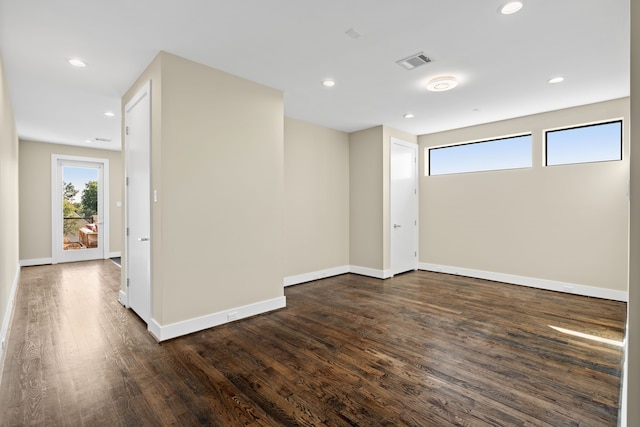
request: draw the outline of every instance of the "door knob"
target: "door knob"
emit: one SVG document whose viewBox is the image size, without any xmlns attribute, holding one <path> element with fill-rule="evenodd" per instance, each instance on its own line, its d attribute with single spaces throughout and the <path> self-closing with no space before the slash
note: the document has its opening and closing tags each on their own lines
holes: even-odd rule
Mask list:
<svg viewBox="0 0 640 427">
<path fill-rule="evenodd" d="M 151 239 L 148 237 L 141 237 L 143 238 L 139 238 L 138 241 L 148 241 Z"/>
<path fill-rule="evenodd" d="M 397 224 L 394 224 L 394 229 L 399 228 L 401 228 L 401 225 Z"/>
</svg>

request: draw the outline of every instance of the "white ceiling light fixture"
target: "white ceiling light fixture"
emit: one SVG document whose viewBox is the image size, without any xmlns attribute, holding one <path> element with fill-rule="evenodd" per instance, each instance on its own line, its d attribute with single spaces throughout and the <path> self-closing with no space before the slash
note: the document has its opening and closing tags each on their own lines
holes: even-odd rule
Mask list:
<svg viewBox="0 0 640 427">
<path fill-rule="evenodd" d="M 511 1 L 499 7 L 499 13 L 503 14 L 504 15 L 510 15 L 516 13 L 522 9 L 524 5 L 525 4 L 521 1 Z"/>
<path fill-rule="evenodd" d="M 427 85 L 427 90 L 435 92 L 441 92 L 450 90 L 454 88 L 459 84 L 456 78 L 452 76 L 441 76 L 443 77 L 438 77 L 431 80 L 429 82 Z"/>
<path fill-rule="evenodd" d="M 116 114 L 110 111 L 106 111 L 108 112 L 104 112 L 104 115 L 107 117 L 115 117 L 116 115 Z"/>
<path fill-rule="evenodd" d="M 78 68 L 82 68 L 86 67 L 86 63 L 83 61 L 79 59 L 75 58 L 68 58 L 67 61 L 69 64 L 73 66 Z"/>
<path fill-rule="evenodd" d="M 414 118 L 414 114 L 410 113 L 406 113 L 408 114 L 404 114 L 404 116 L 402 116 L 406 119 L 409 119 Z"/>
<path fill-rule="evenodd" d="M 548 82 L 550 84 L 555 84 L 560 83 L 564 81 L 564 77 L 559 76 L 549 79 Z"/>
<path fill-rule="evenodd" d="M 325 87 L 331 87 L 335 86 L 335 81 L 330 79 L 326 79 L 322 81 L 322 85 Z"/>
</svg>

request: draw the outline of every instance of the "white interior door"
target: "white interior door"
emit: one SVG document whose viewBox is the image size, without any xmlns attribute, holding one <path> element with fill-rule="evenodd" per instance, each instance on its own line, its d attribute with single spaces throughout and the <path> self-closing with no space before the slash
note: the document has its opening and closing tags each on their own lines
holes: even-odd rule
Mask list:
<svg viewBox="0 0 640 427">
<path fill-rule="evenodd" d="M 395 275 L 404 272 L 418 269 L 418 193 L 417 156 L 418 148 L 415 144 L 391 138 L 390 169 L 391 182 L 390 189 L 390 216 L 391 220 L 390 243 L 391 273 Z"/>
<path fill-rule="evenodd" d="M 109 166 L 108 159 L 101 159 L 53 154 L 51 163 L 52 177 L 52 263 L 56 263 L 103 259 L 109 253 L 108 242 L 105 238 L 108 234 L 109 215 L 108 204 L 108 188 Z"/>
<path fill-rule="evenodd" d="M 145 322 L 149 323 L 151 312 L 151 232 L 150 167 L 151 119 L 150 110 L 150 82 L 148 82 L 125 107 L 125 151 L 126 173 L 126 217 L 127 237 L 126 260 L 125 264 L 127 281 L 127 294 L 128 306 L 136 312 Z"/>
</svg>

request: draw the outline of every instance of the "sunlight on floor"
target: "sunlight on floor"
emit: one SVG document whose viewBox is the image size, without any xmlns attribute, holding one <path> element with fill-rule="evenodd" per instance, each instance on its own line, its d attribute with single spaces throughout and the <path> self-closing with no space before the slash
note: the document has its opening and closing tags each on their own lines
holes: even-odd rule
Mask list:
<svg viewBox="0 0 640 427">
<path fill-rule="evenodd" d="M 623 347 L 625 341 L 619 341 L 600 337 L 592 335 L 570 330 L 550 325 L 547 325 L 551 328 L 559 332 L 577 337 L 589 339 L 595 341 L 612 345 L 620 347 Z"/>
</svg>

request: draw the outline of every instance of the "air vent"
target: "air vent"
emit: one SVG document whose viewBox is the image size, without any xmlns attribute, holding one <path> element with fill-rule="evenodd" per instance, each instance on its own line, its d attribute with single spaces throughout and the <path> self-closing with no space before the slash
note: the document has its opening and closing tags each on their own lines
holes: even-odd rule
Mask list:
<svg viewBox="0 0 640 427">
<path fill-rule="evenodd" d="M 422 65 L 429 63 L 431 60 L 421 52 L 401 60 L 396 63 L 408 70 L 411 70 Z"/>
<path fill-rule="evenodd" d="M 100 142 L 109 142 L 113 141 L 111 139 L 101 138 L 95 138 L 95 141 Z"/>
</svg>

